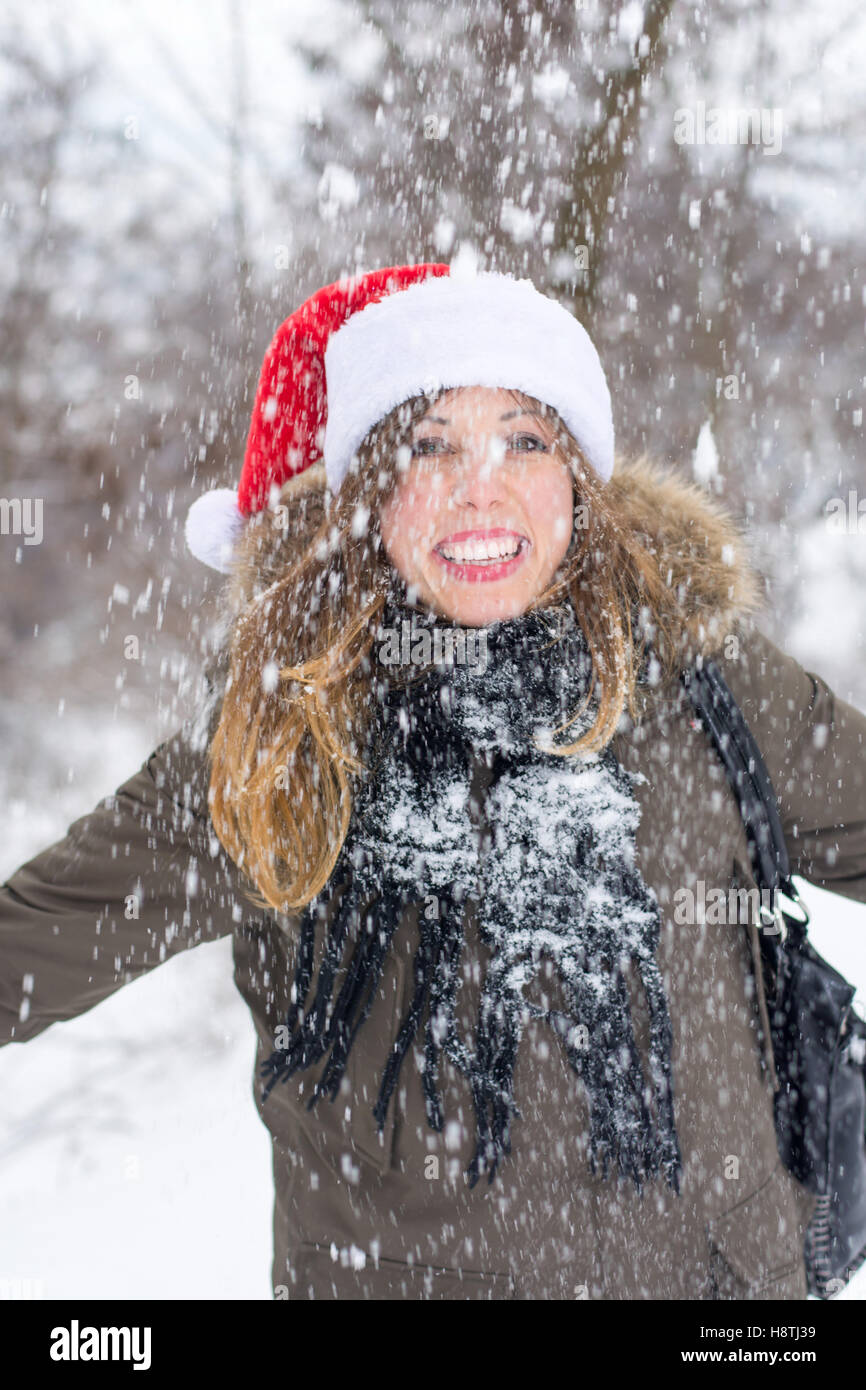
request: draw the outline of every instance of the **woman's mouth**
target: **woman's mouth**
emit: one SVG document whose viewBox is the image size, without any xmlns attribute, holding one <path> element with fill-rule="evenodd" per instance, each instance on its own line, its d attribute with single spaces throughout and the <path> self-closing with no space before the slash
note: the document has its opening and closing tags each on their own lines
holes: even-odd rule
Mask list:
<svg viewBox="0 0 866 1390">
<path fill-rule="evenodd" d="M 526 535 L 504 528 L 492 528 L 485 530 L 474 530 L 455 533 L 438 542 L 433 551 L 439 561 L 452 578 L 470 582 L 482 582 L 502 579 L 513 573 L 523 561 L 530 548 L 530 543 Z"/>
</svg>

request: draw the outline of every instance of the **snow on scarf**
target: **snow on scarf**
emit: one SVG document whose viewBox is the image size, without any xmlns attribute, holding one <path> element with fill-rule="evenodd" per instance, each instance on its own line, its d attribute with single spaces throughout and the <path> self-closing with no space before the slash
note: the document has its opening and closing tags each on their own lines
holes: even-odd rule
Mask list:
<svg viewBox="0 0 866 1390">
<path fill-rule="evenodd" d="M 418 677 L 417 667 L 399 675 L 377 663 L 382 699 L 373 737 L 374 771 L 358 788 L 350 829 L 329 883 L 304 912 L 285 1038 L 262 1066 L 266 1098 L 275 1082 L 329 1057 L 307 1108 L 324 1093 L 335 1099 L 351 1048 L 369 1012 L 401 910 L 420 901 L 414 997 L 383 1067 L 374 1113 L 381 1130 L 402 1063 L 426 1015 L 422 1080 L 428 1124 L 441 1133 L 444 1119 L 436 1082 L 442 1053 L 464 1075 L 471 1089 L 476 1119 L 476 1149 L 468 1171 L 472 1187 L 485 1169 L 491 1182 L 502 1155 L 511 1153 L 511 1118 L 521 1115 L 513 1095 L 514 1062 L 524 1025 L 534 1015 L 550 1024 L 590 1097 L 590 1168 L 606 1177 L 611 1161 L 642 1190 L 642 1179 L 660 1174 L 679 1193 L 681 1158 L 673 1117 L 670 1018 L 655 955 L 660 931 L 658 906 L 634 862 L 634 833 L 641 815 L 627 774 L 608 747 L 601 755 L 565 758 L 533 747 L 533 734 L 549 744 L 552 731 L 575 713 L 586 693 L 591 667 L 587 644 L 569 604 L 488 626 L 486 663 L 440 663 Z M 463 909 L 468 897 L 475 903 L 481 939 L 492 949 L 482 989 L 474 1043 L 458 1036 L 455 1013 L 464 938 Z M 632 960 L 638 967 L 649 1010 L 651 1086 L 647 1086 L 631 1023 L 629 995 L 623 970 Z M 569 1016 L 543 1010 L 523 996 L 544 958 L 553 961 L 571 1006 Z M 495 772 L 484 804 L 488 835 L 481 837 L 469 814 L 469 771 L 473 749 Z M 442 621 L 389 604 L 382 625 L 393 633 L 411 613 L 414 632 Z M 315 993 L 310 997 L 318 925 L 335 893 L 341 896 L 321 949 Z M 572 743 L 594 718 L 592 701 L 567 733 Z M 431 894 L 439 901 L 438 915 L 422 911 Z"/>
</svg>

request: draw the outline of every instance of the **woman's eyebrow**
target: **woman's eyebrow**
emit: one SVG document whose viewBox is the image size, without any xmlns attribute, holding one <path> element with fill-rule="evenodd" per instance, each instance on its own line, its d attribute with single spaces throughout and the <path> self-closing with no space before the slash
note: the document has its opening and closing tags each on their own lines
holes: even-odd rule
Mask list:
<svg viewBox="0 0 866 1390">
<path fill-rule="evenodd" d="M 536 418 L 543 419 L 542 413 L 534 410 L 515 410 L 501 415 L 499 421 L 504 421 L 516 417 L 525 416 L 532 416 Z M 432 423 L 446 425 L 452 423 L 443 417 L 425 416 L 421 420 L 416 422 L 419 425 L 426 423 Z"/>
</svg>

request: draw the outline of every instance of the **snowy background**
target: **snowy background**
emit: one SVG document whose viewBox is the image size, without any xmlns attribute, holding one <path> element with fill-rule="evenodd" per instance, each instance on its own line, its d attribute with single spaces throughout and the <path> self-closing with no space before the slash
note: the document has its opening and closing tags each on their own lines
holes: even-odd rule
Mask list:
<svg viewBox="0 0 866 1390">
<path fill-rule="evenodd" d="M 863 422 L 865 293 L 862 219 L 866 149 L 861 64 L 866 17 L 857 3 L 689 2 L 545 4 L 532 14 L 517 0 L 395 6 L 373 0 L 113 1 L 10 0 L 0 25 L 0 496 L 44 498 L 45 536 L 38 547 L 1 534 L 0 881 L 118 785 L 184 717 L 214 613 L 216 582 L 183 553 L 182 524 L 188 503 L 207 486 L 236 482 L 258 366 L 274 327 L 313 290 L 354 269 L 458 256 L 532 278 L 589 324 L 612 384 L 618 444 L 674 462 L 728 504 L 748 532 L 768 588 L 767 634 L 866 710 L 866 514 Z M 234 985 L 227 939 L 172 960 L 79 1019 L 0 1052 L 0 1297 L 32 1287 L 47 1297 L 271 1298 L 271 1142 L 253 1107 L 254 1028 Z M 783 147 L 677 145 L 674 114 L 698 103 L 783 111 Z M 813 914 L 815 945 L 866 992 L 866 908 L 800 885 Z M 846 530 L 828 527 L 827 503 L 854 495 Z M 843 1297 L 866 1300 L 866 1270 Z M 138 638 L 139 658 L 124 658 L 126 637 Z"/>
</svg>

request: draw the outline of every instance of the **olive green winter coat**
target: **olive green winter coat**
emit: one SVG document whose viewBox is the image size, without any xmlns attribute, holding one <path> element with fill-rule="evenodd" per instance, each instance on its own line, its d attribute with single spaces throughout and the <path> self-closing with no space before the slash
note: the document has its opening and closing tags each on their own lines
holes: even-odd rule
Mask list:
<svg viewBox="0 0 866 1390">
<path fill-rule="evenodd" d="M 588 1113 L 582 1084 L 540 1024 L 528 1023 L 516 1065 L 512 1151 L 493 1180 L 470 1188 L 464 1174 L 474 1149 L 474 1115 L 467 1083 L 442 1057 L 443 1134 L 429 1129 L 415 1053 L 409 1053 L 381 1136 L 372 1114 L 383 1061 L 411 1000 L 420 897 L 398 926 L 372 1011 L 355 1042 L 339 1097 L 305 1108 L 318 1068 L 276 1086 L 263 1106 L 257 1069 L 252 1094 L 272 1137 L 275 1186 L 273 1284 L 276 1299 L 429 1299 L 804 1299 L 803 1237 L 815 1201 L 779 1162 L 773 1119 L 773 1077 L 756 924 L 681 924 L 683 893 L 754 886 L 740 814 L 717 756 L 677 684 L 643 688 L 638 719 L 624 719 L 612 747 L 623 766 L 646 776 L 633 789 L 642 813 L 636 841 L 637 864 L 661 904 L 662 928 L 658 957 L 673 1026 L 672 1064 L 676 1123 L 685 1167 L 679 1196 L 657 1179 L 639 1196 L 629 1179 L 593 1177 L 586 1160 Z M 244 879 L 222 850 L 208 821 L 206 757 L 189 729 L 160 746 L 135 775 L 0 888 L 0 1043 L 27 1041 L 54 1022 L 75 1017 L 170 956 L 200 942 L 232 934 L 237 985 L 252 1011 L 258 1035 L 257 1066 L 269 1056 L 288 1006 L 298 922 L 252 906 Z M 778 795 L 794 874 L 866 903 L 866 718 L 762 635 L 749 614 L 756 589 L 740 537 L 700 491 L 665 471 L 641 462 L 614 476 L 638 526 L 653 538 L 683 596 L 683 622 L 693 650 L 713 651 L 758 740 Z M 476 1017 L 482 946 L 469 907 L 458 1022 L 469 1031 Z M 649 1020 L 638 980 L 630 980 L 635 1037 L 646 1059 Z M 564 1010 L 554 978 L 538 978 L 528 997 Z M 486 770 L 480 762 L 472 776 L 482 819 Z M 138 919 L 127 919 L 123 905 L 133 892 L 140 900 Z M 24 976 L 33 977 L 25 1010 Z"/>
</svg>

